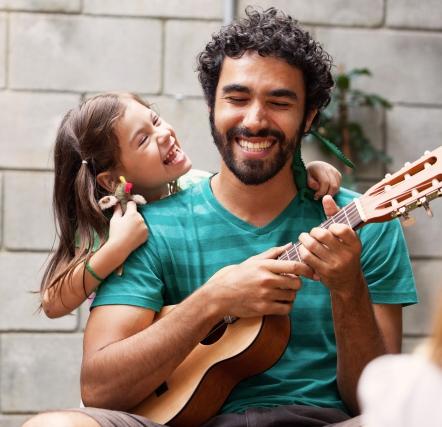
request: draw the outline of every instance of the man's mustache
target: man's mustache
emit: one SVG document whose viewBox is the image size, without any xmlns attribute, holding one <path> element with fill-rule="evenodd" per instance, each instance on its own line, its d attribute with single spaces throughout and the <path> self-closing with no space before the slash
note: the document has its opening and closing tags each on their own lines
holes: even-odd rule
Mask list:
<svg viewBox="0 0 442 427">
<path fill-rule="evenodd" d="M 229 129 L 226 133 L 227 140 L 230 141 L 234 138 L 243 137 L 248 138 L 259 137 L 263 138 L 271 136 L 276 138 L 280 142 L 285 141 L 285 135 L 281 132 L 275 129 L 265 128 L 261 129 L 257 132 L 251 132 L 248 128 L 244 127 L 234 127 Z"/>
</svg>

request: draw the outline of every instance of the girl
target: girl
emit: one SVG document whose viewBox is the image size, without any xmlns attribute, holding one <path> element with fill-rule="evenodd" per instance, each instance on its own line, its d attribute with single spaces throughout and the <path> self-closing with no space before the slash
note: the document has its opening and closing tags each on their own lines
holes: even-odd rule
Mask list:
<svg viewBox="0 0 442 427">
<path fill-rule="evenodd" d="M 117 205 L 110 220 L 100 209 L 97 200 L 115 190 L 121 175 L 133 184 L 133 193 L 142 195 L 150 202 L 167 196 L 211 174 L 202 172 L 185 174 L 191 169 L 191 162 L 181 147 L 172 127 L 155 113 L 144 101 L 134 94 L 119 94 L 109 93 L 96 96 L 86 101 L 66 114 L 58 131 L 54 153 L 55 180 L 53 202 L 59 240 L 58 246 L 51 258 L 43 276 L 41 286 L 42 306 L 47 316 L 53 318 L 65 315 L 81 305 L 85 300 L 106 277 L 120 266 L 133 250 L 146 241 L 148 234 L 147 227 L 134 202 L 128 202 L 126 213 L 122 213 L 121 206 Z M 316 191 L 315 197 L 335 193 L 340 185 L 340 173 L 333 167 L 323 162 L 313 162 L 308 165 L 308 185 Z"/>
</svg>

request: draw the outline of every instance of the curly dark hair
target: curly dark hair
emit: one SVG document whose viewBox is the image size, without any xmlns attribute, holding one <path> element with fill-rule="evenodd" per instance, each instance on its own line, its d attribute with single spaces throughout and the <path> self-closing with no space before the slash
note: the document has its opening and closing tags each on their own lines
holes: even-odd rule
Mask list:
<svg viewBox="0 0 442 427">
<path fill-rule="evenodd" d="M 288 64 L 298 67 L 303 73 L 306 92 L 306 112 L 324 107 L 330 102 L 330 92 L 333 85 L 333 79 L 331 74 L 332 60 L 328 53 L 323 50 L 322 46 L 311 38 L 310 34 L 299 26 L 298 22 L 288 15 L 272 7 L 262 12 L 248 6 L 245 11 L 247 17 L 224 27 L 217 33 L 212 35 L 212 39 L 198 56 L 197 72 L 199 80 L 202 86 L 208 106 L 213 108 L 215 100 L 215 95 L 223 62 L 225 57 L 239 58 L 247 51 L 254 51 L 263 56 L 273 56 L 285 60 Z"/>
</svg>

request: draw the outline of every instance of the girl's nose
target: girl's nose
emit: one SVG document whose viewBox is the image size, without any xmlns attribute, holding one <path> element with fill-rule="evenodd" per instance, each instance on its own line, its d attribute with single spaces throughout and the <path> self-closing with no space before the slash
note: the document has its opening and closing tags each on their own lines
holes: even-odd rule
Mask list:
<svg viewBox="0 0 442 427">
<path fill-rule="evenodd" d="M 171 131 L 169 129 L 165 128 L 158 130 L 157 142 L 160 144 L 167 143 L 170 139 L 171 135 Z"/>
</svg>

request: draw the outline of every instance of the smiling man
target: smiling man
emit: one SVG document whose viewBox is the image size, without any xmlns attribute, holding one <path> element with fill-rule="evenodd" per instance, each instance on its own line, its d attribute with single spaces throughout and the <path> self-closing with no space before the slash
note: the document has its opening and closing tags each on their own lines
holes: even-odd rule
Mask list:
<svg viewBox="0 0 442 427">
<path fill-rule="evenodd" d="M 329 102 L 332 83 L 330 58 L 292 18 L 271 8 L 263 13 L 248 8 L 246 19 L 223 28 L 213 37 L 199 57 L 199 76 L 208 103 L 213 137 L 222 157 L 219 173 L 209 180 L 143 209 L 142 213 L 150 227 L 150 240 L 131 255 L 125 264 L 123 276 L 112 275 L 99 288 L 85 333 L 82 373 L 82 395 L 85 404 L 91 408 L 37 416 L 27 425 L 74 425 L 89 426 L 134 425 L 155 426 L 147 418 L 126 414 L 154 391 L 168 391 L 161 386 L 195 346 L 226 316 L 245 318 L 268 315 L 290 315 L 292 332 L 286 349 L 275 365 L 263 373 L 246 379 L 236 386 L 219 413 L 207 422 L 206 427 L 361 425 L 359 418 L 350 418 L 358 413 L 355 390 L 361 371 L 369 361 L 382 354 L 400 352 L 402 325 L 402 305 L 416 302 L 416 295 L 409 260 L 400 228 L 396 222 L 366 226 L 357 234 L 346 224 L 334 224 L 327 229 L 315 227 L 339 208 L 331 198 L 324 198 L 323 203 L 300 197 L 292 167 L 294 154 L 318 113 Z M 289 249 L 286 243 L 298 239 L 303 243 L 298 252 L 303 262 L 275 259 Z M 348 204 L 355 194 L 342 189 L 335 198 L 338 205 Z M 177 305 L 168 315 L 153 323 L 154 315 L 165 305 Z"/>
</svg>

